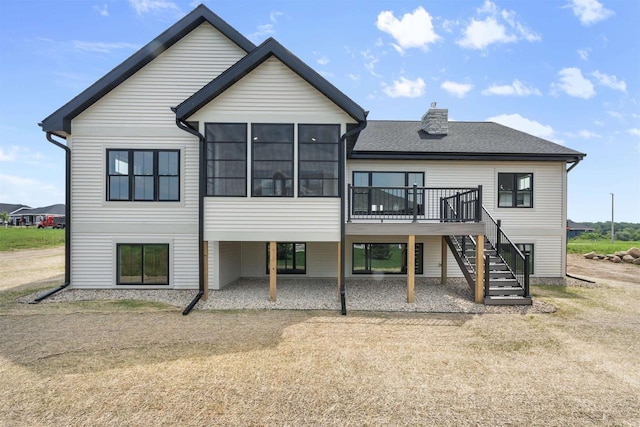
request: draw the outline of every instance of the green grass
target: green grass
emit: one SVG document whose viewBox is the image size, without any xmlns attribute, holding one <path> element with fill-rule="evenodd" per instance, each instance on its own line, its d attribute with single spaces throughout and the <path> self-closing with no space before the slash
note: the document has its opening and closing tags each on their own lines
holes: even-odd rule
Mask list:
<svg viewBox="0 0 640 427">
<path fill-rule="evenodd" d="M 591 240 L 572 240 L 567 242 L 567 252 L 575 254 L 584 254 L 593 251 L 600 254 L 611 254 L 617 251 L 625 251 L 633 247 L 636 247 L 640 248 L 640 241 L 616 241 L 612 244 L 610 240 L 599 240 L 595 241 Z"/>
<path fill-rule="evenodd" d="M 11 228 L 0 228 L 0 251 L 7 251 L 23 249 L 27 249 L 48 248 L 63 245 L 65 241 L 65 231 L 61 229 L 45 229 L 13 227 Z"/>
</svg>

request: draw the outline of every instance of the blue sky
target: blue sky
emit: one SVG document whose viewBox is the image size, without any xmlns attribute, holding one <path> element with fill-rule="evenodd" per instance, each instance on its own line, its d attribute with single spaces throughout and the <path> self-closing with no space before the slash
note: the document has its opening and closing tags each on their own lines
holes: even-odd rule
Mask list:
<svg viewBox="0 0 640 427">
<path fill-rule="evenodd" d="M 450 119 L 468 121 L 496 121 L 587 153 L 587 158 L 569 173 L 568 217 L 577 221 L 605 221 L 611 218 L 611 193 L 615 193 L 615 221 L 640 222 L 640 0 L 402 1 L 235 1 L 203 1 L 208 7 L 256 44 L 272 36 L 367 110 L 371 119 L 418 120 L 434 100 L 440 107 L 449 109 Z M 64 202 L 64 152 L 46 141 L 38 123 L 173 24 L 200 2 L 169 0 L 0 1 L 0 203 L 23 203 L 35 207 Z"/>
</svg>

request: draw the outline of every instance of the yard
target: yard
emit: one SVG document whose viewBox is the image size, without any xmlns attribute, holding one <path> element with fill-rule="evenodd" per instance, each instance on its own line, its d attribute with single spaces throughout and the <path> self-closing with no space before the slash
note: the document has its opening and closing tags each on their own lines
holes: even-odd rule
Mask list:
<svg viewBox="0 0 640 427">
<path fill-rule="evenodd" d="M 31 305 L 15 303 L 16 297 L 47 285 L 44 281 L 0 291 L 0 425 L 467 425 L 640 425 L 640 306 L 640 280 L 637 266 L 590 261 L 570 254 L 570 272 L 595 279 L 598 283 L 567 287 L 532 286 L 533 295 L 558 307 L 555 314 L 523 315 L 469 315 L 366 313 L 351 312 L 346 318 L 335 312 L 279 311 L 196 311 L 181 317 L 180 308 L 133 301 L 106 301 Z M 16 267 L 27 276 L 33 263 L 15 262 Z"/>
</svg>

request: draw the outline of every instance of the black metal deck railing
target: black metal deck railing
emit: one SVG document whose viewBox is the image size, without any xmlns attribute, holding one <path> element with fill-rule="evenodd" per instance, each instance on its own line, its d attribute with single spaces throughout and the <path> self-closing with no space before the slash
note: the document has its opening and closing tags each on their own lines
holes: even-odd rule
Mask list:
<svg viewBox="0 0 640 427">
<path fill-rule="evenodd" d="M 415 222 L 422 220 L 449 222 L 477 222 L 481 220 L 482 195 L 482 185 L 475 188 L 434 188 L 413 186 L 409 187 L 388 187 L 360 186 L 356 187 L 349 184 L 347 202 L 348 222 L 354 219 L 407 220 Z"/>
<path fill-rule="evenodd" d="M 496 251 L 497 255 L 503 259 L 515 277 L 520 286 L 524 289 L 525 297 L 529 297 L 529 262 L 528 255 L 523 253 L 518 248 L 501 229 L 501 221 L 494 219 L 486 209 L 482 206 L 482 220 L 485 224 L 485 235 L 487 239 Z"/>
</svg>

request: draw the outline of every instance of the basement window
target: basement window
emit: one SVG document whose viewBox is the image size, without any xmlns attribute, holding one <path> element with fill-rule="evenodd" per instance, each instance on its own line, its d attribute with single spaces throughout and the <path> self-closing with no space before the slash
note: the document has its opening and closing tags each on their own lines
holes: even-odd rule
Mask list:
<svg viewBox="0 0 640 427">
<path fill-rule="evenodd" d="M 117 244 L 117 285 L 169 285 L 169 244 Z"/>
</svg>

